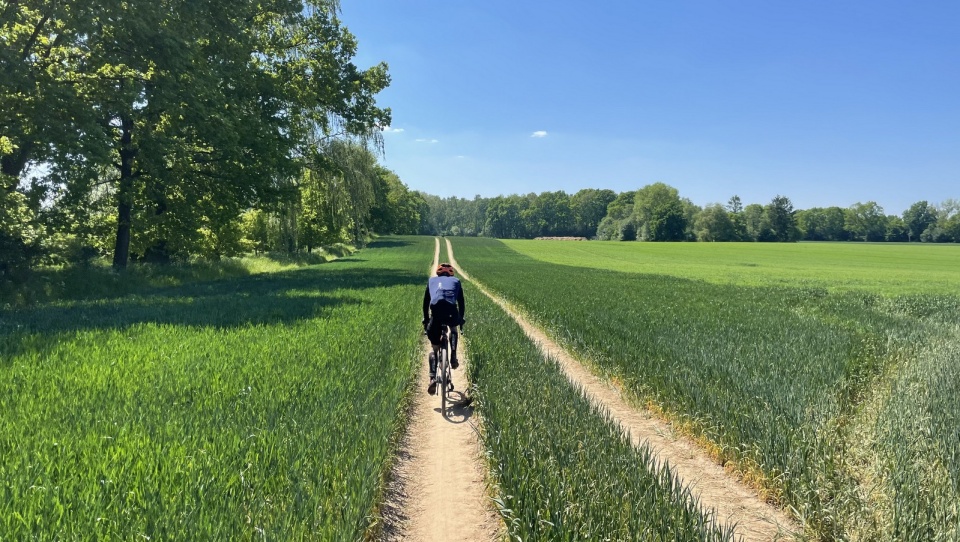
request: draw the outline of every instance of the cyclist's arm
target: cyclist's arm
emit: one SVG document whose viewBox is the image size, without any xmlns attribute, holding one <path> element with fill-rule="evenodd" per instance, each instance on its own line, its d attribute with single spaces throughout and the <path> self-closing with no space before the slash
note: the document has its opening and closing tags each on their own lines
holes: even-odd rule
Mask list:
<svg viewBox="0 0 960 542">
<path fill-rule="evenodd" d="M 461 323 L 464 319 L 465 309 L 465 304 L 462 286 L 458 288 L 457 297 L 457 304 L 459 311 L 459 315 Z"/>
<path fill-rule="evenodd" d="M 430 294 L 429 290 L 429 286 L 426 286 L 423 301 L 423 319 L 425 320 L 429 319 Z"/>
</svg>

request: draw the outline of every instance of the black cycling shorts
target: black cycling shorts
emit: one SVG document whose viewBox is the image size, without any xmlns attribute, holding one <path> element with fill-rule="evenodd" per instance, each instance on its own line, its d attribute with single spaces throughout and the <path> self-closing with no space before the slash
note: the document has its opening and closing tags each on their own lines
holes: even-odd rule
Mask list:
<svg viewBox="0 0 960 542">
<path fill-rule="evenodd" d="M 452 328 L 460 324 L 460 318 L 455 305 L 444 301 L 440 301 L 435 304 L 430 306 L 430 318 L 428 322 L 426 331 L 428 338 L 433 345 L 439 344 L 440 339 L 442 332 L 442 326 L 446 325 Z"/>
</svg>

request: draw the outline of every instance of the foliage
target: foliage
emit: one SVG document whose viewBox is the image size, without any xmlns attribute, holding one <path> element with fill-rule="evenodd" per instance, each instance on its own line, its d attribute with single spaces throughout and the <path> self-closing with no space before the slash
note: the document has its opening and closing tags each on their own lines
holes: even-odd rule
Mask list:
<svg viewBox="0 0 960 542">
<path fill-rule="evenodd" d="M 588 238 L 595 236 L 600 223 L 606 215 L 608 205 L 617 197 L 614 191 L 607 189 L 599 189 L 585 188 L 570 196 L 570 206 L 574 215 L 574 228 L 573 235 Z"/>
<path fill-rule="evenodd" d="M 733 241 L 737 239 L 734 224 L 730 217 L 730 213 L 720 204 L 708 205 L 697 217 L 694 228 L 696 237 L 698 241 Z"/>
<path fill-rule="evenodd" d="M 754 241 L 772 241 L 774 237 L 768 222 L 764 220 L 765 214 L 765 210 L 762 205 L 755 203 L 751 203 L 746 206 L 743 211 L 744 229 L 747 237 L 743 240 Z"/>
<path fill-rule="evenodd" d="M 655 183 L 636 190 L 617 194 L 609 190 L 583 189 L 570 197 L 562 191 L 468 199 L 422 195 L 426 203 L 420 203 L 420 233 L 462 236 L 484 236 L 508 239 L 572 235 L 603 240 L 709 240 L 773 242 L 861 240 L 899 242 L 912 240 L 905 219 L 885 216 L 876 202 L 859 203 L 849 208 L 832 207 L 795 210 L 789 198 L 778 194 L 766 205 L 755 203 L 745 205 L 738 196 L 731 197 L 725 209 L 715 204 L 701 208 L 664 183 Z M 925 229 L 912 237 L 913 241 L 951 242 L 955 240 L 960 205 L 948 200 L 937 206 L 927 206 L 929 221 L 920 223 Z M 719 213 L 726 210 L 726 218 Z"/>
<path fill-rule="evenodd" d="M 857 203 L 851 206 L 846 214 L 845 227 L 853 236 L 853 237 L 863 241 L 880 241 L 884 240 L 887 229 L 887 219 L 882 207 L 875 202 L 871 201 L 865 203 Z"/>
<path fill-rule="evenodd" d="M 909 231 L 909 241 L 920 240 L 921 236 L 929 227 L 935 223 L 937 219 L 936 210 L 926 201 L 920 201 L 910 205 L 912 206 L 903 213 L 903 219 Z"/>
<path fill-rule="evenodd" d="M 414 235 L 419 233 L 420 218 L 420 207 L 424 202 L 421 194 L 409 190 L 395 173 L 383 167 L 377 167 L 374 182 L 375 200 L 370 210 L 370 224 L 372 230 L 382 234 Z"/>
<path fill-rule="evenodd" d="M 21 2 L 4 4 L 1 34 L 5 86 L 0 91 L 3 191 L 15 191 L 29 163 L 42 165 L 48 173 L 43 180 L 62 202 L 82 202 L 91 192 L 107 185 L 115 212 L 114 266 L 124 267 L 130 257 L 162 262 L 198 254 L 216 258 L 242 251 L 238 218 L 246 208 L 290 205 L 289 181 L 299 176 L 306 157 L 340 137 L 353 136 L 376 140 L 380 126 L 389 125 L 390 111 L 376 106 L 374 96 L 390 82 L 384 63 L 361 71 L 351 61 L 357 50 L 356 40 L 339 22 L 336 2 L 277 3 L 169 0 L 133 3 L 101 0 L 94 2 Z M 81 223 L 56 222 L 60 234 L 84 239 L 90 234 Z"/>
<path fill-rule="evenodd" d="M 422 292 L 423 263 L 432 253 L 432 241 L 391 238 L 401 249 L 373 246 L 365 251 L 363 261 L 343 262 L 285 272 L 160 288 L 145 288 L 125 297 L 91 297 L 86 301 L 50 303 L 16 311 L 4 310 L 0 319 L 0 353 L 6 365 L 0 379 L 0 480 L 8 496 L 0 504 L 0 530 L 7 539 L 55 540 L 72 539 L 127 540 L 134 538 L 200 540 L 229 539 L 358 540 L 371 526 L 396 439 L 405 419 L 405 399 L 420 363 L 420 320 L 411 316 L 410 301 Z M 356 330 L 376 330 L 384 326 L 396 332 L 364 334 L 358 342 Z"/>
<path fill-rule="evenodd" d="M 764 213 L 761 230 L 769 233 L 773 240 L 780 242 L 790 242 L 799 240 L 799 233 L 796 224 L 792 202 L 786 196 L 776 195 L 768 205 L 764 207 Z"/>
<path fill-rule="evenodd" d="M 680 198 L 677 190 L 663 183 L 655 183 L 646 186 L 637 191 L 634 197 L 634 207 L 632 217 L 637 227 L 639 240 L 648 241 L 675 241 L 684 239 L 687 220 L 683 203 Z"/>
<path fill-rule="evenodd" d="M 10 287 L 9 283 L 22 281 L 24 275 L 42 256 L 41 240 L 42 228 L 37 222 L 35 214 L 24 195 L 16 191 L 8 192 L 0 189 L 0 285 Z"/>
<path fill-rule="evenodd" d="M 518 196 L 492 198 L 487 207 L 486 220 L 484 227 L 484 235 L 500 238 L 517 238 L 528 237 L 526 224 L 521 221 L 522 213 L 530 202 Z"/>
<path fill-rule="evenodd" d="M 893 215 L 887 215 L 885 222 L 886 224 L 885 241 L 894 242 L 909 242 L 909 232 L 905 223 L 900 217 Z"/>
<path fill-rule="evenodd" d="M 521 219 L 526 223 L 528 235 L 537 236 L 571 236 L 574 232 L 574 217 L 570 202 L 570 197 L 562 191 L 544 192 L 530 199 L 530 205 L 521 212 Z"/>
<path fill-rule="evenodd" d="M 845 229 L 845 210 L 839 207 L 829 207 L 827 208 L 814 208 L 798 211 L 796 215 L 797 225 L 803 240 L 818 241 L 844 241 L 850 239 L 850 232 Z"/>
</svg>

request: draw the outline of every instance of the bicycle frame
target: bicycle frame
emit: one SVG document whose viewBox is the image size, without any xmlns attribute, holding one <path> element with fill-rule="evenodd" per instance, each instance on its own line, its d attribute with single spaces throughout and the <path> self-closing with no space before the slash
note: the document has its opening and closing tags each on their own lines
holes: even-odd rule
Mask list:
<svg viewBox="0 0 960 542">
<path fill-rule="evenodd" d="M 440 390 L 441 402 L 441 414 L 446 416 L 446 410 L 448 399 L 448 392 L 453 390 L 453 385 L 451 381 L 451 369 L 450 364 L 451 340 L 454 344 L 451 346 L 455 348 L 458 338 L 458 334 L 453 332 L 448 333 L 450 327 L 445 325 L 441 330 L 441 335 L 440 344 L 433 347 L 434 357 L 436 364 L 436 374 L 437 384 Z"/>
</svg>

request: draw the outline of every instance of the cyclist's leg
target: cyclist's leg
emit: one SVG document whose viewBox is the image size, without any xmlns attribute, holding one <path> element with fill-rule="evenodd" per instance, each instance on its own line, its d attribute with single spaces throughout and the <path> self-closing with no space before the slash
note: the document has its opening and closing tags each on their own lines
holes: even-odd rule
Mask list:
<svg viewBox="0 0 960 542">
<path fill-rule="evenodd" d="M 449 325 L 450 335 L 450 339 L 451 365 L 455 370 L 459 365 L 457 353 L 457 348 L 459 335 L 456 325 Z"/>
<path fill-rule="evenodd" d="M 447 303 L 437 304 L 437 313 L 434 318 L 441 321 L 444 326 L 448 329 L 448 335 L 450 354 L 451 365 L 454 369 L 458 367 L 457 346 L 458 335 L 456 326 L 459 320 L 459 316 L 455 305 Z"/>
<path fill-rule="evenodd" d="M 427 390 L 431 395 L 435 393 L 436 387 L 436 382 L 437 362 L 439 355 L 440 340 L 442 331 L 441 323 L 432 309 L 431 315 L 427 325 L 426 332 L 432 348 L 429 357 L 429 373 L 430 379 Z"/>
<path fill-rule="evenodd" d="M 433 347 L 429 355 L 428 364 L 429 362 L 429 372 L 431 380 L 435 378 L 437 369 L 438 350 L 437 347 Z"/>
</svg>

